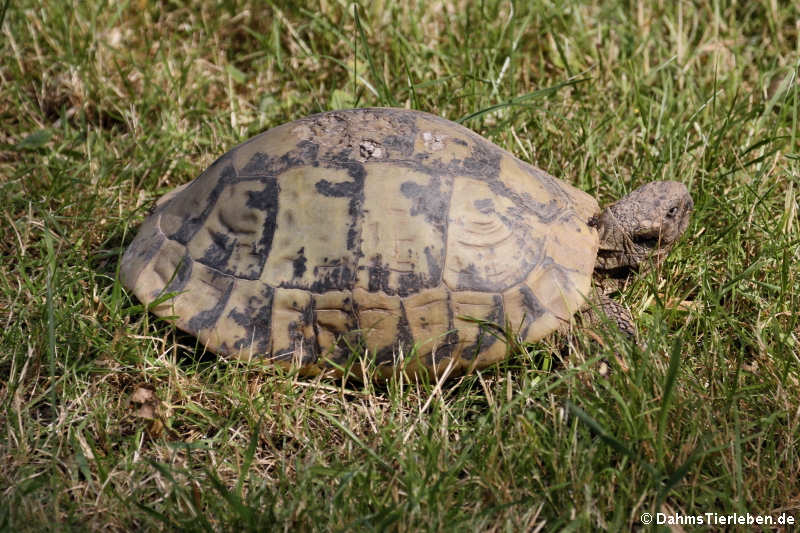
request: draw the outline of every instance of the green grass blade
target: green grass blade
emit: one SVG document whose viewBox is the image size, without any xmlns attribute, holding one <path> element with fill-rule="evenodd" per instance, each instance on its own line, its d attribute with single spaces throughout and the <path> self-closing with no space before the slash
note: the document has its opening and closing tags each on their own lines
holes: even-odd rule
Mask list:
<svg viewBox="0 0 800 533">
<path fill-rule="evenodd" d="M 667 372 L 663 388 L 663 394 L 659 411 L 657 435 L 657 459 L 663 469 L 664 453 L 664 442 L 669 411 L 682 358 L 682 342 L 680 336 L 676 335 L 673 340 Z"/>
</svg>

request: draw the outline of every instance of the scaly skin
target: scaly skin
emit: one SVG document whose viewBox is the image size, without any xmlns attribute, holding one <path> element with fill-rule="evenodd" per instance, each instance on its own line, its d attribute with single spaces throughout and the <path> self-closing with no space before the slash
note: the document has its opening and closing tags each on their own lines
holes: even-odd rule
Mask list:
<svg viewBox="0 0 800 533">
<path fill-rule="evenodd" d="M 632 274 L 652 268 L 661 263 L 687 228 L 693 207 L 693 201 L 686 187 L 681 183 L 669 181 L 655 181 L 642 186 L 608 207 L 590 221 L 590 225 L 596 227 L 600 236 L 600 246 L 594 272 L 595 290 L 593 305 L 583 313 L 582 321 L 590 326 L 600 323 L 603 315 L 617 324 L 620 330 L 635 339 L 637 334 L 630 311 L 620 303 L 610 298 L 607 294 L 619 289 Z"/>
</svg>

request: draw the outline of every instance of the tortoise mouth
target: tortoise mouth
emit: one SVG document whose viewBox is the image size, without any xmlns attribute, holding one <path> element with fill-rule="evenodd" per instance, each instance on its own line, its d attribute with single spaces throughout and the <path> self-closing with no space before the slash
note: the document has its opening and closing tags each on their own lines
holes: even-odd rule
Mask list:
<svg viewBox="0 0 800 533">
<path fill-rule="evenodd" d="M 600 277 L 617 280 L 625 280 L 638 272 L 638 267 L 634 266 L 626 265 L 606 269 L 606 268 L 599 267 L 595 268 L 595 274 L 600 276 Z"/>
<path fill-rule="evenodd" d="M 650 248 L 635 246 L 625 254 L 617 250 L 599 250 L 595 268 L 595 272 L 608 278 L 621 279 L 660 266 L 667 256 L 672 246 L 666 245 L 658 248 Z"/>
</svg>

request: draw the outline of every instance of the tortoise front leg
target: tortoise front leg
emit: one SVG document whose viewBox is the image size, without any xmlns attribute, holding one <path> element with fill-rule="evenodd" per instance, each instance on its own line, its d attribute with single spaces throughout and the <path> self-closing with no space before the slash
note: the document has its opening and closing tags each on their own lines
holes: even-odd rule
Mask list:
<svg viewBox="0 0 800 533">
<path fill-rule="evenodd" d="M 630 310 L 619 302 L 596 290 L 591 299 L 591 306 L 580 313 L 579 320 L 582 329 L 586 331 L 593 340 L 591 344 L 604 345 L 602 339 L 596 332 L 602 323 L 613 322 L 625 336 L 641 347 L 638 341 L 638 333 L 631 314 Z M 612 368 L 604 357 L 599 364 L 598 370 L 600 375 L 607 376 Z M 629 367 L 618 353 L 614 355 L 619 366 L 623 371 L 627 371 Z"/>
<path fill-rule="evenodd" d="M 596 291 L 592 300 L 592 304 L 589 308 L 582 312 L 581 323 L 590 330 L 601 324 L 605 321 L 610 321 L 618 326 L 619 330 L 637 343 L 638 333 L 629 309 L 617 301 L 604 294 L 598 294 Z"/>
</svg>

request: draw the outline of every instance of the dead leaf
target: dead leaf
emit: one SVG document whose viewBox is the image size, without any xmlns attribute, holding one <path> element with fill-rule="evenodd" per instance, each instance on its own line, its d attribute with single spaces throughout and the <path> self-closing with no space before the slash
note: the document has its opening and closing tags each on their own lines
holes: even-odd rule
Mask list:
<svg viewBox="0 0 800 533">
<path fill-rule="evenodd" d="M 142 384 L 136 388 L 130 399 L 130 406 L 134 409 L 133 416 L 151 420 L 156 419 L 157 415 L 157 411 L 160 403 L 155 393 L 155 388 L 149 384 Z"/>
<path fill-rule="evenodd" d="M 144 403 L 148 402 L 157 401 L 155 394 L 155 390 L 153 386 L 148 384 L 139 385 L 131 397 L 131 402 L 136 403 Z"/>
<path fill-rule="evenodd" d="M 129 405 L 133 411 L 132 415 L 137 418 L 148 420 L 147 430 L 150 436 L 154 438 L 158 437 L 165 431 L 172 438 L 176 439 L 181 438 L 174 431 L 169 428 L 167 419 L 169 411 L 163 403 L 157 397 L 154 386 L 150 384 L 139 384 L 135 389 L 130 398 Z"/>
</svg>

